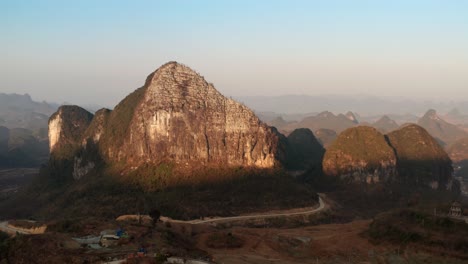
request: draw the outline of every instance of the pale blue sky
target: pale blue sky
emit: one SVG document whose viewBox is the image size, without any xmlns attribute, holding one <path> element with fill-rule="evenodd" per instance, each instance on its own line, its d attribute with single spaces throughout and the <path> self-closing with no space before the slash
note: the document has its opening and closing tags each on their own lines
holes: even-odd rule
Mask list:
<svg viewBox="0 0 468 264">
<path fill-rule="evenodd" d="M 167 61 L 178 60 L 199 72 L 221 92 L 229 96 L 299 94 L 365 94 L 385 96 L 400 96 L 468 100 L 468 1 L 447 0 L 355 1 L 348 0 L 298 1 L 192 1 L 186 0 L 144 1 L 43 1 L 0 0 L 0 92 L 30 93 L 35 99 L 59 102 L 90 103 L 112 106 L 143 83 L 148 74 Z"/>
</svg>

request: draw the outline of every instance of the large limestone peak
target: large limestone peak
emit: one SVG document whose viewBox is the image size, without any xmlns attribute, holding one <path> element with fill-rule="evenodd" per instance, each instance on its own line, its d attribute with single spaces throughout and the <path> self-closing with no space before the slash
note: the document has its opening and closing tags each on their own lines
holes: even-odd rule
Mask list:
<svg viewBox="0 0 468 264">
<path fill-rule="evenodd" d="M 107 131 L 103 133 L 106 143 L 104 150 L 110 159 L 125 160 L 134 166 L 149 161 L 155 162 L 166 160 L 181 163 L 242 165 L 266 168 L 275 166 L 281 159 L 280 134 L 259 120 L 249 108 L 231 99 L 225 97 L 219 92 L 199 74 L 185 65 L 175 62 L 170 62 L 165 64 L 148 76 L 145 85 L 123 100 L 109 116 L 108 127 L 112 127 L 111 131 Z M 120 139 L 108 139 L 111 134 L 120 134 Z M 122 133 L 113 132 L 124 129 Z"/>
</svg>

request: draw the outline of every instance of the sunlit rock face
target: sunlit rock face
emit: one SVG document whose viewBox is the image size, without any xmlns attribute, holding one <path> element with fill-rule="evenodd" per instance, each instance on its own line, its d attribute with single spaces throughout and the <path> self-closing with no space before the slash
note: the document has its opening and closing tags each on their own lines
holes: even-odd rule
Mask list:
<svg viewBox="0 0 468 264">
<path fill-rule="evenodd" d="M 140 161 L 169 159 L 173 161 L 219 164 L 234 166 L 238 165 L 268 168 L 278 165 L 282 158 L 280 147 L 280 136 L 277 132 L 260 121 L 249 108 L 231 99 L 225 97 L 216 90 L 213 85 L 206 82 L 204 78 L 188 67 L 177 63 L 171 62 L 164 65 L 149 76 L 144 87 L 145 91 L 135 108 L 134 113 L 123 148 L 117 150 L 110 148 L 108 153 L 119 153 L 116 157 L 136 164 Z"/>
<path fill-rule="evenodd" d="M 48 136 L 49 138 L 49 147 L 51 153 L 54 149 L 59 140 L 61 131 L 61 116 L 59 115 L 55 115 L 54 117 L 50 119 L 49 124 Z"/>
<path fill-rule="evenodd" d="M 79 143 L 82 136 L 88 127 L 93 117 L 93 115 L 81 107 L 75 106 L 62 106 L 49 118 L 49 129 L 48 133 L 49 137 L 49 146 L 51 154 L 55 152 L 63 152 L 76 147 Z"/>
</svg>

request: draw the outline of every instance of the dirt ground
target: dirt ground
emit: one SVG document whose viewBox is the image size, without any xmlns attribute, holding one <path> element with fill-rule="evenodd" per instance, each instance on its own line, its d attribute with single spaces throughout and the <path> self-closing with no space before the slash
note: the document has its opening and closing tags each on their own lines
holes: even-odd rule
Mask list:
<svg viewBox="0 0 468 264">
<path fill-rule="evenodd" d="M 438 257 L 431 256 L 419 251 L 408 248 L 404 249 L 396 245 L 383 244 L 374 245 L 362 234 L 370 223 L 370 220 L 362 220 L 344 224 L 331 224 L 289 229 L 283 229 L 263 228 L 265 229 L 235 227 L 231 229 L 213 231 L 219 235 L 232 236 L 242 241 L 242 246 L 233 248 L 215 249 L 207 246 L 207 240 L 212 239 L 214 233 L 204 233 L 197 236 L 197 247 L 209 253 L 216 263 L 231 264 L 250 263 L 254 264 L 293 263 L 309 263 L 314 264 L 327 263 L 463 263 L 463 261 L 454 259 L 447 259 L 442 256 Z"/>
</svg>

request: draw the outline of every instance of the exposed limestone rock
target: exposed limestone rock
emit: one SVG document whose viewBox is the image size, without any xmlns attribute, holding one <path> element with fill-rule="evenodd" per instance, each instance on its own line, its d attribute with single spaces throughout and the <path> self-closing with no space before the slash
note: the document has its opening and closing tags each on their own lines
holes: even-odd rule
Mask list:
<svg viewBox="0 0 468 264">
<path fill-rule="evenodd" d="M 143 162 L 155 162 L 165 160 L 187 163 L 252 166 L 263 168 L 271 168 L 278 164 L 283 158 L 280 145 L 280 134 L 260 121 L 251 110 L 239 103 L 223 96 L 201 76 L 186 66 L 172 62 L 164 65 L 149 76 L 143 89 L 135 105 L 128 131 L 124 137 L 122 146 L 108 145 L 106 151 L 110 159 L 121 160 L 137 165 Z"/>
<path fill-rule="evenodd" d="M 54 117 L 50 119 L 49 124 L 49 129 L 48 133 L 49 137 L 49 147 L 51 153 L 54 149 L 60 138 L 61 133 L 62 119 L 60 115 L 55 115 Z"/>
<path fill-rule="evenodd" d="M 93 115 L 81 107 L 75 106 L 61 106 L 56 113 L 51 116 L 49 120 L 49 145 L 51 154 L 58 152 L 70 152 L 70 150 L 75 148 L 80 144 L 82 136 L 88 127 L 93 117 Z"/>
<path fill-rule="evenodd" d="M 76 157 L 74 158 L 73 173 L 72 175 L 75 180 L 78 180 L 84 176 L 85 176 L 95 167 L 95 163 L 93 162 L 89 162 L 85 163 L 82 158 Z"/>
<path fill-rule="evenodd" d="M 164 65 L 148 76 L 145 85 L 128 96 L 111 111 L 106 109 L 99 110 L 91 121 L 92 115 L 77 107 L 62 107 L 51 118 L 49 122 L 52 154 L 61 148 L 79 146 L 68 159 L 73 165 L 72 175 L 76 179 L 81 178 L 103 161 L 110 165 L 115 164 L 126 167 L 130 171 L 143 165 L 167 162 L 183 165 L 175 168 L 190 166 L 200 167 L 207 166 L 229 167 L 242 166 L 261 168 L 272 168 L 283 164 L 285 159 L 286 139 L 274 129 L 261 122 L 249 108 L 222 95 L 201 76 L 186 66 L 173 62 Z"/>
</svg>

